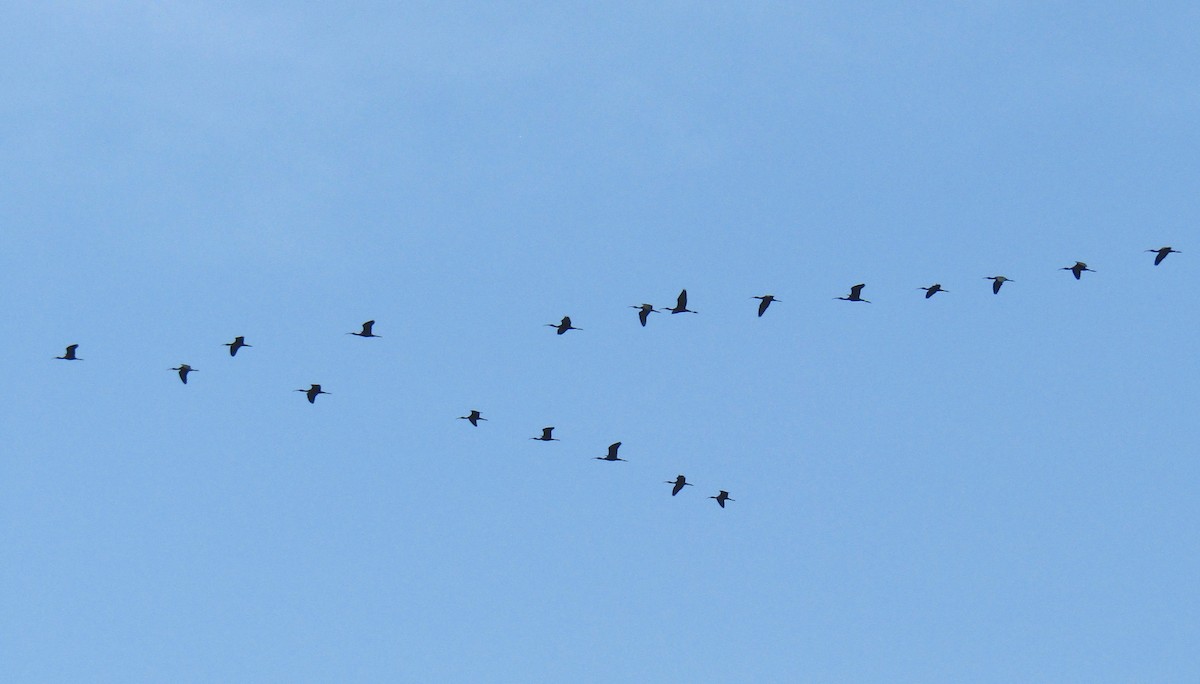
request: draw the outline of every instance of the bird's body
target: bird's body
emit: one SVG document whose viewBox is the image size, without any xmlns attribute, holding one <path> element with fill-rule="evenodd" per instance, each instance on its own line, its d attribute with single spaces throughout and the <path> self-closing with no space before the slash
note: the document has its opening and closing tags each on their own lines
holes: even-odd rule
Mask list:
<svg viewBox="0 0 1200 684">
<path fill-rule="evenodd" d="M 697 312 L 687 309 L 687 290 L 683 288 L 677 299 L 677 305 L 668 311 L 673 314 L 688 312 L 691 313 L 697 313 Z"/>
<path fill-rule="evenodd" d="M 1154 265 L 1158 265 L 1171 253 L 1182 253 L 1178 250 L 1174 250 L 1170 245 L 1156 249 L 1149 249 L 1144 251 L 1156 253 Z"/>
<path fill-rule="evenodd" d="M 312 384 L 310 388 L 306 390 L 302 388 L 294 391 L 304 392 L 310 404 L 314 403 L 317 396 L 321 394 L 331 394 L 323 391 L 320 384 Z"/>
<path fill-rule="evenodd" d="M 772 302 L 779 301 L 773 295 L 756 296 L 752 298 L 761 300 L 758 309 L 758 317 L 762 317 Z"/>
<path fill-rule="evenodd" d="M 687 482 L 686 481 L 685 475 L 679 474 L 675 480 L 671 481 L 665 481 L 665 483 L 674 485 L 671 492 L 672 496 L 676 495 L 682 490 L 684 486 L 694 486 Z"/>
<path fill-rule="evenodd" d="M 625 461 L 625 459 L 619 458 L 617 455 L 618 450 L 622 443 L 621 442 L 617 442 L 610 445 L 605 456 L 599 457 L 594 457 L 595 460 L 618 461 Z"/>
<path fill-rule="evenodd" d="M 76 351 L 79 345 L 77 344 L 72 344 L 65 347 L 65 352 L 63 356 L 55 357 L 56 359 L 65 360 L 83 360 L 76 356 Z"/>
<path fill-rule="evenodd" d="M 718 495 L 707 497 L 710 498 L 715 499 L 721 508 L 725 508 L 725 501 L 736 501 L 728 497 L 730 496 L 727 491 L 721 490 Z"/>
<path fill-rule="evenodd" d="M 1059 270 L 1066 270 L 1070 271 L 1076 280 L 1080 280 L 1082 272 L 1096 272 L 1092 269 L 1088 268 L 1086 263 L 1078 261 L 1072 266 L 1064 267 Z"/>
<path fill-rule="evenodd" d="M 544 441 L 561 441 L 556 438 L 552 438 L 552 432 L 555 428 L 552 426 L 550 427 L 545 427 L 542 429 L 542 433 L 540 437 L 535 437 L 529 438 L 533 440 Z"/>
<path fill-rule="evenodd" d="M 564 316 L 561 322 L 557 324 L 553 323 L 545 324 L 547 326 L 556 328 L 556 332 L 558 335 L 562 335 L 569 330 L 583 330 L 572 326 L 573 325 L 569 316 Z"/>
<path fill-rule="evenodd" d="M 641 326 L 645 327 L 647 323 L 649 313 L 658 312 L 658 310 L 654 309 L 652 305 L 644 303 L 640 305 L 631 305 L 631 308 L 639 309 L 638 315 Z"/>
<path fill-rule="evenodd" d="M 926 291 L 925 298 L 928 299 L 935 295 L 936 293 L 941 292 L 949 292 L 944 290 L 939 282 L 927 287 L 918 288 Z"/>
<path fill-rule="evenodd" d="M 461 416 L 457 418 L 460 419 L 468 420 L 472 426 L 477 426 L 479 420 L 487 421 L 487 419 L 481 417 L 480 411 L 476 410 L 472 410 L 467 416 Z"/>
<path fill-rule="evenodd" d="M 992 289 L 994 294 L 998 294 L 1002 286 L 1006 282 L 1015 282 L 1002 275 L 997 276 L 985 277 L 985 279 L 993 280 Z"/>
<path fill-rule="evenodd" d="M 861 302 L 870 303 L 870 301 L 861 298 L 861 293 L 866 284 L 859 283 L 853 286 L 850 290 L 849 296 L 845 297 L 837 297 L 834 299 L 856 302 Z"/>
<path fill-rule="evenodd" d="M 225 343 L 225 346 L 229 347 L 230 356 L 232 357 L 236 356 L 238 350 L 244 347 L 249 347 L 253 346 L 244 342 L 244 336 L 237 336 L 232 343 Z"/>
<path fill-rule="evenodd" d="M 187 377 L 189 373 L 198 370 L 191 367 L 187 364 L 181 364 L 177 367 L 169 370 L 177 371 L 180 378 L 183 384 L 187 384 L 188 380 Z"/>
<path fill-rule="evenodd" d="M 376 321 L 370 320 L 362 323 L 362 330 L 358 332 L 351 332 L 346 334 L 354 335 L 366 338 L 375 337 L 382 337 L 377 335 L 373 334 L 373 327 Z"/>
</svg>

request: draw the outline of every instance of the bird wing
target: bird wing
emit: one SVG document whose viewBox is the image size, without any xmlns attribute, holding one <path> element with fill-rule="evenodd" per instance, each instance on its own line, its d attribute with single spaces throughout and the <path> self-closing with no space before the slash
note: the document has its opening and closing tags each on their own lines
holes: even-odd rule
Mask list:
<svg viewBox="0 0 1200 684">
<path fill-rule="evenodd" d="M 992 289 L 994 294 L 998 294 L 999 291 L 1003 283 L 1003 281 L 994 278 Z"/>
<path fill-rule="evenodd" d="M 765 312 L 770 304 L 770 300 L 762 296 L 760 304 L 758 308 L 758 316 L 761 317 Z"/>
<path fill-rule="evenodd" d="M 372 335 L 372 329 L 375 322 L 374 320 L 370 320 L 363 323 L 362 328 L 362 335 L 367 336 Z"/>
<path fill-rule="evenodd" d="M 684 288 L 679 295 L 677 299 L 677 303 L 676 308 L 681 310 L 686 309 L 687 305 L 687 292 Z"/>
<path fill-rule="evenodd" d="M 607 455 L 610 457 L 616 458 L 618 450 L 622 443 L 623 442 L 617 442 L 612 444 L 608 447 L 608 451 Z"/>
<path fill-rule="evenodd" d="M 649 310 L 643 307 L 639 312 L 638 316 L 641 324 L 644 328 L 646 326 L 648 317 Z"/>
<path fill-rule="evenodd" d="M 861 283 L 853 286 L 850 291 L 850 298 L 861 298 L 861 292 L 865 285 Z"/>
</svg>

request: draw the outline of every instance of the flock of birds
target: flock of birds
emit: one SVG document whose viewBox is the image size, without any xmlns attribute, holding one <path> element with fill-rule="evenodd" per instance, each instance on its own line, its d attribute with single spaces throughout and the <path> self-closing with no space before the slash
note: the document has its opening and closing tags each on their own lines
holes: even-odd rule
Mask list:
<svg viewBox="0 0 1200 684">
<path fill-rule="evenodd" d="M 687 290 L 683 289 L 679 294 L 674 308 L 660 310 L 647 303 L 629 306 L 638 310 L 637 316 L 641 326 L 646 327 L 650 313 L 698 313 L 687 308 L 688 300 Z M 871 303 L 861 296 L 866 284 L 860 283 L 851 287 L 848 295 L 834 298 L 845 301 Z M 604 456 L 595 456 L 595 460 L 614 462 L 627 460 L 617 456 L 622 443 L 618 441 L 609 446 Z M 1076 280 L 1080 280 L 1084 272 L 1096 272 L 1084 262 L 1078 260 L 1072 265 L 1058 269 L 1070 271 Z M 564 316 L 559 323 L 547 323 L 546 326 L 556 328 L 556 335 L 562 335 L 571 330 L 583 330 L 573 326 L 570 316 Z M 313 383 L 309 388 L 294 390 L 305 394 L 309 403 L 314 404 L 319 395 L 332 393 L 324 391 L 321 385 Z M 671 495 L 676 496 L 687 486 L 693 486 L 682 473 L 674 479 L 663 482 L 672 485 Z M 780 301 L 773 294 L 752 297 L 759 300 L 757 316 L 762 317 L 772 303 Z M 364 338 L 377 338 L 382 336 L 374 334 L 374 319 L 363 323 L 360 331 L 345 333 Z M 240 349 L 253 346 L 245 342 L 245 336 L 236 336 L 232 342 L 223 344 L 228 347 L 230 356 L 235 357 Z M 1158 266 L 1170 253 L 1182 253 L 1169 246 L 1144 251 L 1156 254 L 1153 265 Z M 168 370 L 176 371 L 182 383 L 187 384 L 189 374 L 198 370 L 185 363 Z M 1002 275 L 984 277 L 992 282 L 992 294 L 999 294 L 1004 283 L 1014 281 Z M 471 410 L 467 415 L 457 417 L 477 428 L 480 421 L 487 421 L 478 410 Z M 54 358 L 69 361 L 84 360 L 77 356 L 78 343 L 66 346 L 64 355 Z M 948 293 L 938 282 L 918 289 L 925 291 L 924 297 L 928 299 L 939 293 Z M 529 439 L 545 442 L 560 441 L 553 436 L 554 426 L 543 427 L 541 435 Z M 722 509 L 727 502 L 734 501 L 726 490 L 720 490 L 717 495 L 708 497 L 715 500 Z"/>
</svg>

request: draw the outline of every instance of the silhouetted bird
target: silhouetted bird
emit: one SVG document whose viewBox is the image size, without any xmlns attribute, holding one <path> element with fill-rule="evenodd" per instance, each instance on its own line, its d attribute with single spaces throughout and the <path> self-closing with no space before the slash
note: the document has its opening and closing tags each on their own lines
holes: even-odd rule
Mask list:
<svg viewBox="0 0 1200 684">
<path fill-rule="evenodd" d="M 643 327 L 647 325 L 648 314 L 654 312 L 658 312 L 658 310 L 654 309 L 652 305 L 643 303 L 639 306 L 635 305 L 631 305 L 631 308 L 639 309 L 638 317 L 640 322 Z"/>
<path fill-rule="evenodd" d="M 63 356 L 55 357 L 56 359 L 67 360 L 83 360 L 76 356 L 76 351 L 79 345 L 77 344 L 73 344 L 65 347 L 65 352 Z"/>
<path fill-rule="evenodd" d="M 556 328 L 558 335 L 562 335 L 569 330 L 583 330 L 572 326 L 570 316 L 564 316 L 560 324 L 556 324 L 552 323 L 544 325 Z"/>
<path fill-rule="evenodd" d="M 938 282 L 928 287 L 917 288 L 926 291 L 925 297 L 926 299 L 930 298 L 934 295 L 939 292 L 946 292 Z"/>
<path fill-rule="evenodd" d="M 779 301 L 772 295 L 765 295 L 763 296 L 756 296 L 752 298 L 761 300 L 758 309 L 758 317 L 762 317 L 769 306 L 773 301 Z"/>
<path fill-rule="evenodd" d="M 678 494 L 685 486 L 694 486 L 687 482 L 684 475 L 680 474 L 674 481 L 665 481 L 665 483 L 674 485 L 671 493 L 673 497 Z"/>
<path fill-rule="evenodd" d="M 244 336 L 237 336 L 232 343 L 225 343 L 224 346 L 228 346 L 231 357 L 236 356 L 237 351 L 243 347 L 249 347 L 253 346 L 244 342 Z"/>
<path fill-rule="evenodd" d="M 1181 253 L 1181 251 L 1172 249 L 1174 248 L 1167 246 L 1156 249 L 1149 249 L 1144 251 L 1149 252 L 1153 252 L 1157 255 L 1154 262 L 1154 265 L 1159 265 L 1166 257 L 1169 253 Z"/>
<path fill-rule="evenodd" d="M 859 284 L 855 285 L 850 289 L 850 293 L 848 297 L 837 297 L 834 299 L 849 301 L 870 303 L 870 301 L 861 298 L 861 293 L 866 284 Z"/>
<path fill-rule="evenodd" d="M 736 501 L 728 497 L 728 492 L 721 490 L 717 496 L 712 496 L 708 497 L 716 500 L 720 507 L 725 508 L 725 501 Z"/>
<path fill-rule="evenodd" d="M 354 335 L 366 338 L 371 337 L 382 337 L 372 333 L 375 322 L 373 319 L 362 323 L 362 330 L 359 332 L 351 332 L 346 334 Z"/>
<path fill-rule="evenodd" d="M 170 369 L 171 370 L 178 371 L 178 374 L 183 384 L 187 384 L 188 380 L 187 377 L 189 372 L 197 371 L 187 364 L 182 364 L 178 367 Z"/>
<path fill-rule="evenodd" d="M 327 392 L 322 391 L 320 384 L 312 384 L 308 390 L 302 389 L 294 390 L 297 391 L 306 393 L 307 398 L 310 403 L 314 403 L 317 396 L 321 394 L 332 394 Z"/>
<path fill-rule="evenodd" d="M 687 293 L 686 289 L 683 289 L 677 299 L 677 303 L 675 307 L 668 310 L 673 314 L 686 312 L 695 313 L 697 312 L 687 309 Z"/>
<path fill-rule="evenodd" d="M 537 437 L 529 438 L 533 440 L 544 441 L 561 441 L 556 438 L 551 437 L 552 431 L 556 428 L 552 427 L 543 427 L 541 436 Z"/>
<path fill-rule="evenodd" d="M 621 442 L 617 442 L 610 445 L 608 448 L 606 456 L 600 457 L 594 457 L 595 460 L 618 461 L 626 461 L 626 459 L 619 458 L 617 455 L 618 450 L 622 443 Z"/>
<path fill-rule="evenodd" d="M 482 418 L 479 410 L 473 410 L 466 416 L 457 417 L 460 419 L 468 420 L 473 426 L 477 426 L 478 421 L 482 420 L 485 421 L 488 419 Z"/>
<path fill-rule="evenodd" d="M 1015 282 L 1002 275 L 1000 276 L 985 277 L 984 279 L 988 279 L 993 281 L 992 288 L 994 294 L 998 294 L 1002 285 L 1006 282 Z"/>
<path fill-rule="evenodd" d="M 1086 263 L 1078 261 L 1072 266 L 1068 267 L 1064 267 L 1058 270 L 1068 270 L 1073 274 L 1076 280 L 1080 280 L 1082 272 L 1086 271 L 1091 272 L 1096 272 L 1092 269 L 1088 268 Z"/>
</svg>

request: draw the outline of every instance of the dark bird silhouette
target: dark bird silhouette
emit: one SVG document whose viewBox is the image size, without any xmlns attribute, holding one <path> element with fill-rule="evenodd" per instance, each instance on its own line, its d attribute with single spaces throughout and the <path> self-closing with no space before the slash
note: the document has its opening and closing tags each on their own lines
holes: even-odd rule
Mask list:
<svg viewBox="0 0 1200 684">
<path fill-rule="evenodd" d="M 758 317 L 762 317 L 769 306 L 773 301 L 779 301 L 772 295 L 765 295 L 763 296 L 756 296 L 752 298 L 761 300 L 758 309 Z"/>
<path fill-rule="evenodd" d="M 687 309 L 687 293 L 686 289 L 683 289 L 677 299 L 677 303 L 674 308 L 668 310 L 670 313 L 674 314 L 686 312 L 697 313 L 697 312 Z"/>
<path fill-rule="evenodd" d="M 191 367 L 187 364 L 182 364 L 179 366 L 170 370 L 178 371 L 178 374 L 183 384 L 187 384 L 188 380 L 187 377 L 189 373 L 198 370 Z"/>
<path fill-rule="evenodd" d="M 63 356 L 55 357 L 56 359 L 65 360 L 83 360 L 76 356 L 76 351 L 79 345 L 77 344 L 71 344 L 65 348 L 65 352 Z"/>
<path fill-rule="evenodd" d="M 621 442 L 617 442 L 610 445 L 608 448 L 606 456 L 600 457 L 594 457 L 595 460 L 618 461 L 626 461 L 626 459 L 619 458 L 617 455 L 618 450 L 622 443 Z"/>
<path fill-rule="evenodd" d="M 641 324 L 644 328 L 646 326 L 649 313 L 658 312 L 658 310 L 654 309 L 652 305 L 643 303 L 639 306 L 637 305 L 631 305 L 630 308 L 639 309 L 638 317 Z"/>
<path fill-rule="evenodd" d="M 674 485 L 671 493 L 673 497 L 678 494 L 685 486 L 694 486 L 686 481 L 685 475 L 679 474 L 675 480 L 671 481 L 665 481 L 665 483 Z"/>
<path fill-rule="evenodd" d="M 715 499 L 721 508 L 725 508 L 725 501 L 736 501 L 728 497 L 728 492 L 721 490 L 717 496 L 711 496 L 707 498 Z"/>
<path fill-rule="evenodd" d="M 848 297 L 837 297 L 834 299 L 849 301 L 870 303 L 870 301 L 861 298 L 861 293 L 866 284 L 859 284 L 855 285 L 850 289 L 850 293 Z"/>
<path fill-rule="evenodd" d="M 992 288 L 994 294 L 998 294 L 1002 286 L 1006 282 L 1016 282 L 1004 276 L 996 276 L 986 277 L 983 279 L 988 279 L 993 281 Z"/>
<path fill-rule="evenodd" d="M 926 299 L 930 298 L 934 295 L 939 292 L 946 292 L 938 282 L 928 287 L 917 288 L 926 291 L 925 297 Z"/>
<path fill-rule="evenodd" d="M 297 391 L 306 393 L 307 398 L 310 404 L 314 403 L 317 396 L 321 394 L 331 394 L 322 390 L 320 384 L 312 384 L 308 390 L 302 389 L 294 390 Z"/>
<path fill-rule="evenodd" d="M 556 332 L 558 335 L 562 335 L 569 330 L 583 330 L 572 326 L 573 325 L 569 316 L 563 316 L 561 323 L 556 324 L 554 323 L 544 324 L 547 326 L 556 328 Z"/>
<path fill-rule="evenodd" d="M 249 347 L 253 346 L 244 342 L 244 336 L 237 336 L 232 343 L 225 343 L 224 346 L 228 346 L 231 357 L 236 356 L 237 351 L 243 347 Z"/>
<path fill-rule="evenodd" d="M 537 437 L 529 438 L 533 440 L 544 441 L 561 441 L 556 438 L 552 438 L 552 432 L 555 428 L 551 426 L 542 428 L 542 432 L 541 436 Z"/>
<path fill-rule="evenodd" d="M 372 320 L 362 323 L 362 330 L 359 332 L 351 332 L 346 334 L 354 335 L 366 338 L 373 337 L 382 337 L 377 335 L 373 334 L 373 327 L 376 321 Z"/>
<path fill-rule="evenodd" d="M 1092 269 L 1088 268 L 1086 263 L 1077 260 L 1073 266 L 1065 267 L 1058 270 L 1066 270 L 1070 271 L 1076 280 L 1080 280 L 1082 272 L 1086 271 L 1089 272 L 1096 272 Z"/>
<path fill-rule="evenodd" d="M 1156 253 L 1154 265 L 1159 265 L 1166 257 L 1169 253 L 1182 253 L 1178 250 L 1174 250 L 1170 245 L 1156 249 L 1149 249 L 1144 251 Z"/>
<path fill-rule="evenodd" d="M 487 422 L 487 418 L 482 418 L 480 412 L 477 410 L 473 410 L 466 416 L 461 416 L 457 418 L 460 419 L 468 420 L 472 425 L 477 427 L 478 421 L 482 420 Z"/>
</svg>

